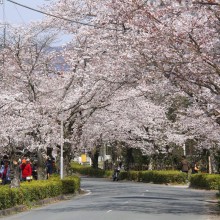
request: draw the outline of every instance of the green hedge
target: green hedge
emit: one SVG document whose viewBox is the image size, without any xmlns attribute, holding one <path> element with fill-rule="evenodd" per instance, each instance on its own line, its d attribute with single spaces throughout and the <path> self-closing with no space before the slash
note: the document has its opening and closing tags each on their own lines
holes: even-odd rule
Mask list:
<svg viewBox="0 0 220 220">
<path fill-rule="evenodd" d="M 77 166 L 73 165 L 72 167 L 71 165 L 71 171 L 74 173 L 78 173 L 84 175 L 86 175 L 92 177 L 108 177 L 112 176 L 112 171 L 107 171 L 100 169 L 95 169 L 91 167 L 79 165 Z"/>
<path fill-rule="evenodd" d="M 63 194 L 74 193 L 80 189 L 80 181 L 79 177 L 75 177 L 75 178 L 72 177 L 68 177 L 62 180 L 62 192 Z"/>
<path fill-rule="evenodd" d="M 122 180 L 136 181 L 141 182 L 149 183 L 168 184 L 166 183 L 175 184 L 183 184 L 187 182 L 188 180 L 187 174 L 182 172 L 170 170 L 158 171 L 152 170 L 154 171 L 121 171 L 119 175 L 119 179 Z M 191 187 L 196 188 L 211 190 L 214 189 L 214 190 L 218 190 L 218 188 L 220 192 L 220 175 L 218 174 L 193 174 L 189 179 Z M 94 169 L 88 166 L 84 166 L 77 164 L 73 163 L 72 166 L 72 170 L 73 172 L 95 177 L 111 177 L 113 173 L 113 171 L 106 171 L 99 169 Z"/>
<path fill-rule="evenodd" d="M 13 207 L 17 205 L 28 205 L 32 202 L 42 200 L 42 199 L 55 197 L 64 194 L 74 193 L 80 190 L 80 178 L 75 176 L 70 176 L 72 177 L 67 177 L 62 180 L 56 177 L 57 178 L 50 178 L 49 180 L 35 181 L 21 183 L 21 184 L 20 188 L 14 188 L 10 189 L 8 185 L 2 186 L 0 186 L 0 210 L 1 210 Z"/>
<path fill-rule="evenodd" d="M 204 174 L 200 173 L 202 174 L 195 174 L 191 176 L 190 181 L 190 187 L 201 189 L 212 190 L 220 190 L 220 175 L 218 174 Z"/>
<path fill-rule="evenodd" d="M 177 184 L 185 183 L 187 180 L 187 175 L 184 173 L 177 171 L 131 171 L 127 172 L 123 171 L 121 172 L 120 173 L 120 179 L 124 179 L 134 181 L 136 181 L 148 183 L 152 182 L 153 183 L 158 183 L 162 184 L 167 183 L 179 183 Z"/>
<path fill-rule="evenodd" d="M 149 182 L 156 183 L 162 183 L 160 184 L 169 183 L 177 183 L 179 184 L 186 183 L 187 179 L 187 174 L 182 172 L 176 171 L 168 171 L 166 170 L 164 171 L 121 171 L 119 175 L 119 179 L 121 180 L 125 180 L 142 182 L 149 183 Z M 74 163 L 73 162 L 71 166 L 72 168 L 72 172 L 95 177 L 112 177 L 113 171 L 106 171 L 99 169 L 92 169 L 94 168 L 88 166 L 84 166 Z"/>
</svg>

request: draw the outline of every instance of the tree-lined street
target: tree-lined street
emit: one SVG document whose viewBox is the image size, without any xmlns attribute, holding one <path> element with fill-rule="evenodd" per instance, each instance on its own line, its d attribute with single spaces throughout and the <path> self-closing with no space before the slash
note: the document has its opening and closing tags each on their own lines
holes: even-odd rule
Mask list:
<svg viewBox="0 0 220 220">
<path fill-rule="evenodd" d="M 1 36 L 0 91 L 0 121 L 2 125 L 0 129 L 1 154 L 7 154 L 16 159 L 17 155 L 11 155 L 17 147 L 33 151 L 44 150 L 52 148 L 57 156 L 60 152 L 61 142 L 64 146 L 64 158 L 67 163 L 78 154 L 85 150 L 94 156 L 98 152 L 100 145 L 109 144 L 121 148 L 138 148 L 145 154 L 149 155 L 160 152 L 171 153 L 178 147 L 183 148 L 187 141 L 194 142 L 193 149 L 199 152 L 187 151 L 193 156 L 209 151 L 217 155 L 219 151 L 219 88 L 219 4 L 208 1 L 203 2 L 175 1 L 152 1 L 138 0 L 132 1 L 112 0 L 49 1 L 38 10 L 11 0 L 5 0 L 0 3 L 4 13 L 4 6 L 5 2 L 45 15 L 43 21 L 33 22 L 25 26 L 6 25 L 6 16 L 3 16 L 3 32 Z M 61 32 L 73 37 L 64 45 L 54 47 L 54 43 L 59 38 Z M 219 170 L 219 165 L 216 161 L 215 171 Z M 61 127 L 63 131 L 63 137 L 61 141 Z"/>
<path fill-rule="evenodd" d="M 1 0 L 0 4 L 2 15 L 0 22 L 0 156 L 2 166 L 1 173 L 2 183 L 16 182 L 19 188 L 21 167 L 17 166 L 25 159 L 35 163 L 39 181 L 45 179 L 45 164 L 52 159 L 62 179 L 72 172 L 71 163 L 77 162 L 92 166 L 97 171 L 103 169 L 109 173 L 121 163 L 125 171 L 160 170 L 182 171 L 188 173 L 184 176 L 189 178 L 196 165 L 203 176 L 197 179 L 197 187 L 212 181 L 214 189 L 219 189 L 220 157 L 220 18 L 220 3 L 216 0 L 162 0 L 61 0 L 47 1 L 36 9 L 15 0 Z M 212 215 L 213 204 L 208 201 L 215 197 L 213 192 L 197 191 L 180 187 L 163 186 L 132 183 L 113 183 L 109 181 L 83 178 L 82 187 L 89 190 L 89 194 L 63 202 L 11 217 L 7 219 L 39 219 L 45 216 L 52 219 L 67 219 L 72 218 L 83 219 L 118 218 L 137 219 L 156 218 L 173 219 L 209 219 Z M 26 24 L 14 25 L 7 22 L 5 3 L 44 15 L 42 20 Z M 64 45 L 56 45 L 62 34 L 70 37 Z M 22 203 L 15 200 L 1 209 Z M 32 178 L 27 175 L 22 180 Z M 7 191 L 5 186 L 0 189 Z"/>
<path fill-rule="evenodd" d="M 91 220 L 100 220 L 104 219 L 109 220 L 119 220 L 123 219 L 130 220 L 136 219 L 140 220 L 144 220 L 148 219 L 153 220 L 158 220 L 162 219 L 167 220 L 218 220 L 219 218 L 217 204 L 212 202 L 216 192 L 212 192 L 200 190 L 195 190 L 187 188 L 187 186 L 174 186 L 158 185 L 138 183 L 128 182 L 113 182 L 110 180 L 102 179 L 82 178 L 82 188 L 88 192 L 86 194 L 77 196 L 69 200 L 56 203 L 39 208 L 36 208 L 30 211 L 18 214 L 12 216 L 4 217 L 4 220 L 30 220 L 37 220 L 45 218 L 48 220 L 58 220 L 62 219 L 67 220 L 71 220 L 75 219 L 82 220 L 90 219 Z"/>
</svg>

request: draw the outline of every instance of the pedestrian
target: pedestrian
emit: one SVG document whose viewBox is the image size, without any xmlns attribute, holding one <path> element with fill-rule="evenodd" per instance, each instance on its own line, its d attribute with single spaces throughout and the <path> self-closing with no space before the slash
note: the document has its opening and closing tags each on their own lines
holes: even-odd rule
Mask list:
<svg viewBox="0 0 220 220">
<path fill-rule="evenodd" d="M 194 162 L 193 164 L 192 162 L 192 174 L 194 174 L 198 173 L 199 169 L 198 162 Z"/>
<path fill-rule="evenodd" d="M 38 178 L 37 163 L 35 162 L 33 162 L 32 167 L 32 176 L 34 180 L 37 180 Z"/>
<path fill-rule="evenodd" d="M 26 159 L 22 159 L 21 162 L 20 167 L 19 165 L 20 176 L 20 180 L 23 181 L 27 180 L 26 179 L 25 177 L 25 180 L 23 180 L 23 171 L 26 165 Z"/>
<path fill-rule="evenodd" d="M 57 174 L 58 172 L 58 171 L 55 160 L 53 158 L 52 163 L 52 172 L 53 174 Z"/>
<path fill-rule="evenodd" d="M 19 180 L 22 181 L 22 169 L 21 171 L 22 161 L 20 157 L 18 160 L 18 170 L 19 176 Z"/>
<path fill-rule="evenodd" d="M 46 167 L 47 179 L 49 179 L 50 175 L 53 173 L 52 160 L 49 158 L 48 158 L 46 163 Z"/>
<path fill-rule="evenodd" d="M 121 169 L 119 165 L 116 164 L 114 170 L 113 174 L 112 178 L 113 176 L 113 181 L 118 181 L 119 179 L 119 174 Z"/>
<path fill-rule="evenodd" d="M 0 176 L 2 180 L 2 185 L 9 184 L 10 184 L 11 181 L 10 176 L 10 171 L 9 162 L 8 160 L 4 160 L 4 163 L 1 167 L 0 172 Z"/>
<path fill-rule="evenodd" d="M 188 174 L 190 168 L 189 163 L 186 158 L 186 156 L 182 156 L 181 167 L 181 171 Z"/>
<path fill-rule="evenodd" d="M 30 181 L 32 177 L 32 170 L 30 162 L 30 160 L 28 157 L 25 161 L 25 159 L 22 160 L 21 168 L 22 176 L 22 181 L 26 181 L 26 180 Z"/>
</svg>

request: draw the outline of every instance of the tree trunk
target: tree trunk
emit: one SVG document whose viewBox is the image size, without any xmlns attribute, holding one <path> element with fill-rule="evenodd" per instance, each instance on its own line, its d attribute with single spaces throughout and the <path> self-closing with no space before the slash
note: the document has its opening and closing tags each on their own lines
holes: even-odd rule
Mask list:
<svg viewBox="0 0 220 220">
<path fill-rule="evenodd" d="M 92 161 L 92 166 L 94 169 L 98 169 L 98 160 L 100 152 L 100 147 L 95 147 L 93 151 L 93 153 L 92 151 L 90 157 Z"/>
<path fill-rule="evenodd" d="M 38 180 L 42 180 L 46 179 L 46 158 L 43 157 L 43 152 L 39 149 L 37 152 L 37 159 L 38 157 L 37 168 Z"/>
<path fill-rule="evenodd" d="M 133 154 L 133 149 L 131 148 L 126 148 L 126 162 L 125 160 L 127 170 L 130 170 L 131 165 L 134 161 Z"/>
<path fill-rule="evenodd" d="M 211 156 L 208 156 L 208 160 L 209 174 L 213 173 L 212 172 L 212 168 L 211 161 Z"/>
<path fill-rule="evenodd" d="M 14 160 L 11 165 L 10 167 L 11 177 L 11 181 L 10 188 L 19 188 L 20 186 L 20 182 L 19 163 L 18 165 L 17 161 Z"/>
</svg>

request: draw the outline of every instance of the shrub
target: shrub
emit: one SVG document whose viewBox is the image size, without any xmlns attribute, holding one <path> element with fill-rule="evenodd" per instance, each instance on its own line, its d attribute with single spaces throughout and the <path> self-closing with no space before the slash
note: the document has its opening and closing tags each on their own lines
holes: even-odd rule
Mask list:
<svg viewBox="0 0 220 220">
<path fill-rule="evenodd" d="M 153 182 L 153 171 L 142 171 L 140 175 L 140 177 L 143 183 L 144 182 L 146 183 Z"/>
<path fill-rule="evenodd" d="M 77 192 L 80 188 L 80 178 L 75 176 L 69 176 L 71 177 L 67 177 L 62 180 L 61 181 L 59 177 L 52 177 L 48 180 L 37 181 L 25 182 L 21 183 L 21 184 L 20 188 L 16 188 L 10 189 L 8 185 L 0 187 L 0 210 L 9 208 L 17 205 L 21 205 L 23 204 L 28 205 L 32 202 L 40 200 L 47 198 L 55 197 L 59 195 L 73 193 Z"/>
<path fill-rule="evenodd" d="M 190 187 L 202 189 L 211 190 L 218 190 L 220 187 L 220 175 L 214 174 L 204 174 L 200 173 L 202 174 L 195 174 L 191 176 L 190 181 Z"/>
<path fill-rule="evenodd" d="M 10 189 L 8 187 L 4 186 L 0 187 L 0 209 L 4 209 L 12 207 L 11 206 L 11 200 Z"/>
<path fill-rule="evenodd" d="M 187 180 L 187 174 L 177 171 L 127 171 L 121 171 L 119 175 L 119 179 L 122 180 L 126 180 L 143 182 L 150 183 L 148 182 L 157 183 L 176 183 L 180 184 L 181 183 L 185 183 Z M 106 171 L 99 169 L 95 169 L 91 168 L 93 167 L 83 166 L 79 164 L 72 163 L 72 170 L 73 172 L 95 177 L 111 177 L 113 173 L 113 171 Z"/>
<path fill-rule="evenodd" d="M 153 182 L 151 183 L 162 183 L 160 184 L 169 183 L 176 183 L 180 184 L 181 183 L 185 183 L 187 179 L 187 175 L 178 171 L 137 171 L 128 171 L 130 172 L 125 172 L 121 173 L 121 179 L 126 179 L 135 181 L 139 181 L 147 183 Z"/>
<path fill-rule="evenodd" d="M 113 171 L 111 170 L 106 170 L 104 174 L 104 178 L 105 177 L 107 178 L 112 177 L 113 173 Z"/>
<path fill-rule="evenodd" d="M 119 178 L 120 180 L 124 180 L 128 179 L 128 172 L 124 171 L 121 171 L 119 174 Z"/>
<path fill-rule="evenodd" d="M 80 188 L 80 179 L 78 177 L 74 177 L 70 176 L 62 180 L 62 193 L 64 194 L 73 193 L 77 192 Z"/>
<path fill-rule="evenodd" d="M 110 175 L 111 175 L 111 170 L 110 172 L 108 171 L 103 170 L 98 168 L 99 169 L 95 169 L 91 167 L 85 166 L 79 165 L 81 164 L 75 165 L 75 163 L 73 164 L 71 164 L 71 171 L 74 173 L 78 173 L 80 174 L 89 176 L 94 177 L 106 177 Z"/>
</svg>

